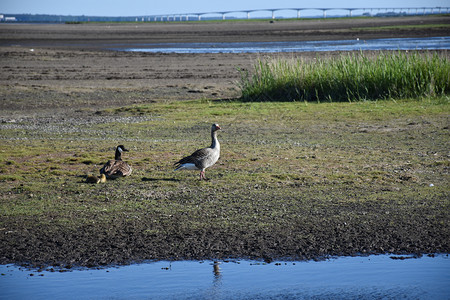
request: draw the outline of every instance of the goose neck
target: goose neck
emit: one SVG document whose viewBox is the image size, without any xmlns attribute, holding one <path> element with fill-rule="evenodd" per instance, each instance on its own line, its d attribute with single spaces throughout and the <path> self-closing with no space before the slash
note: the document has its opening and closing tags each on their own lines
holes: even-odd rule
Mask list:
<svg viewBox="0 0 450 300">
<path fill-rule="evenodd" d="M 212 131 L 211 133 L 212 141 L 211 148 L 220 148 L 220 146 L 219 142 L 217 138 L 217 133 L 216 131 Z"/>
<path fill-rule="evenodd" d="M 115 156 L 115 160 L 121 160 L 121 153 L 119 149 L 116 149 Z"/>
</svg>

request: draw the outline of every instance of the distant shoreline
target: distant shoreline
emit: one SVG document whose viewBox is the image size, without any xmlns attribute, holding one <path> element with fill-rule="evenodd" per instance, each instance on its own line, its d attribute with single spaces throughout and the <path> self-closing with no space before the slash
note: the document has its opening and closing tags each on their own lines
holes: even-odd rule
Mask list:
<svg viewBox="0 0 450 300">
<path fill-rule="evenodd" d="M 106 44 L 113 48 L 124 47 L 128 44 L 178 43 L 227 42 L 268 42 L 291 41 L 316 41 L 327 40 L 364 39 L 427 37 L 449 36 L 450 15 L 440 16 L 405 17 L 399 18 L 358 18 L 336 19 L 320 19 L 285 21 L 224 22 L 144 23 L 125 23 L 45 24 L 18 24 L 0 23 L 0 47 L 26 47 L 43 48 L 104 50 Z"/>
<path fill-rule="evenodd" d="M 280 7 L 247 9 L 241 10 L 237 9 L 224 11 L 217 11 L 173 13 L 167 13 L 147 15 L 137 15 L 131 16 L 117 15 L 113 16 L 91 15 L 51 14 L 15 13 L 10 13 L 0 14 L 0 22 L 27 22 L 32 23 L 37 22 L 60 23 L 75 22 L 73 23 L 96 22 L 151 22 L 216 21 L 224 21 L 281 20 L 287 20 L 337 18 L 374 17 L 396 17 L 440 15 L 449 13 L 450 7 L 433 6 L 423 7 L 405 6 L 407 7 L 317 7 L 313 8 L 299 7 Z"/>
</svg>

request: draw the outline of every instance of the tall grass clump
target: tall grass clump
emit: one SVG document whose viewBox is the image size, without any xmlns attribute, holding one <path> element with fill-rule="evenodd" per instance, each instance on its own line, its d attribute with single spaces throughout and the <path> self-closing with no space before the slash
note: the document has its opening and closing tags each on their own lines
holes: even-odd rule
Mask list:
<svg viewBox="0 0 450 300">
<path fill-rule="evenodd" d="M 437 55 L 399 52 L 387 52 L 374 57 L 368 57 L 362 53 L 345 55 L 338 58 L 316 59 L 312 61 L 307 61 L 300 59 L 272 59 L 258 60 L 252 73 L 241 71 L 241 79 L 238 84 L 242 93 L 241 99 L 247 101 L 354 101 L 384 99 L 392 99 L 432 97 L 450 94 L 450 63 L 446 57 Z"/>
</svg>

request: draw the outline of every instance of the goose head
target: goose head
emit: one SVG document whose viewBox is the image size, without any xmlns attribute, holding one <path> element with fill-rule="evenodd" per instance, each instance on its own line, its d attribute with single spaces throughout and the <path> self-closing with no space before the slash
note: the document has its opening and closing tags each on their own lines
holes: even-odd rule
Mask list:
<svg viewBox="0 0 450 300">
<path fill-rule="evenodd" d="M 121 160 L 121 156 L 122 152 L 126 151 L 130 151 L 127 149 L 122 145 L 118 145 L 120 146 L 117 146 L 115 154 L 115 160 Z"/>
<path fill-rule="evenodd" d="M 117 145 L 117 150 L 122 153 L 122 152 L 126 151 L 130 151 L 123 146 L 124 145 L 119 145 L 118 147 Z"/>
<path fill-rule="evenodd" d="M 219 125 L 219 124 L 213 124 L 212 127 L 212 131 L 214 132 L 222 129 L 221 128 Z"/>
</svg>

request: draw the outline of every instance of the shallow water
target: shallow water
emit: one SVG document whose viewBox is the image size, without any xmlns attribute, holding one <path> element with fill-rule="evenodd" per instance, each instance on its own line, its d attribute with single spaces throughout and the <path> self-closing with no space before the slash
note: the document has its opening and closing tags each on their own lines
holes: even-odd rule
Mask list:
<svg viewBox="0 0 450 300">
<path fill-rule="evenodd" d="M 384 39 L 362 40 L 357 39 L 351 40 L 325 41 L 280 42 L 259 42 L 237 43 L 174 43 L 152 44 L 137 44 L 127 48 L 115 49 L 120 51 L 135 52 L 170 53 L 265 53 L 288 52 L 325 51 L 348 51 L 371 50 L 421 50 L 426 49 L 430 50 L 445 49 L 450 49 L 450 36 L 444 37 L 416 38 L 402 38 Z"/>
<path fill-rule="evenodd" d="M 8 265 L 0 266 L 0 299 L 184 299 L 345 299 L 450 299 L 450 260 L 448 255 L 394 260 L 385 255 L 363 257 L 345 257 L 323 261 L 291 262 L 275 262 L 268 264 L 252 261 L 221 262 L 215 265 L 212 261 L 188 261 L 170 262 L 166 261 L 95 270 L 76 270 L 62 273 L 49 271 L 35 272 Z"/>
</svg>

